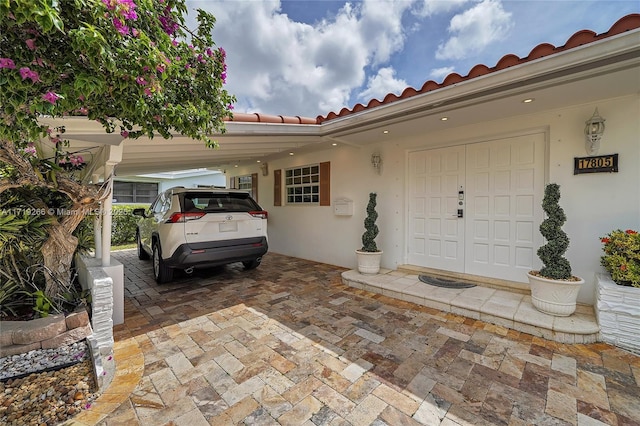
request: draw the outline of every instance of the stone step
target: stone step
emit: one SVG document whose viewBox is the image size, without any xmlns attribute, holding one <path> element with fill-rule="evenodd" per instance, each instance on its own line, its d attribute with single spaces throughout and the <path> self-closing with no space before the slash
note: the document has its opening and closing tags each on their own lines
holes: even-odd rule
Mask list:
<svg viewBox="0 0 640 426">
<path fill-rule="evenodd" d="M 599 340 L 599 328 L 592 306 L 578 304 L 575 314 L 568 317 L 558 317 L 542 313 L 533 307 L 529 291 L 525 294 L 518 288 L 511 289 L 503 286 L 497 288 L 481 285 L 472 288 L 454 289 L 437 287 L 421 282 L 418 277 L 418 271 L 405 269 L 399 270 L 381 269 L 379 274 L 371 275 L 361 274 L 356 270 L 342 272 L 342 280 L 345 285 L 383 295 L 475 319 L 562 343 L 593 343 Z M 451 274 L 443 276 L 447 278 L 452 278 Z M 465 281 L 469 281 L 468 276 L 465 275 Z"/>
</svg>

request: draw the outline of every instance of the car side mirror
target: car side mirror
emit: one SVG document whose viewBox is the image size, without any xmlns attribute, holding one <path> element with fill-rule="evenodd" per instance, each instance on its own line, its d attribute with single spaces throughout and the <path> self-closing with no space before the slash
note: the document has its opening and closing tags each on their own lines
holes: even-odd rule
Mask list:
<svg viewBox="0 0 640 426">
<path fill-rule="evenodd" d="M 145 209 L 143 208 L 135 208 L 137 209 L 133 209 L 132 214 L 138 216 L 140 216 L 144 218 L 146 217 L 145 213 Z"/>
</svg>

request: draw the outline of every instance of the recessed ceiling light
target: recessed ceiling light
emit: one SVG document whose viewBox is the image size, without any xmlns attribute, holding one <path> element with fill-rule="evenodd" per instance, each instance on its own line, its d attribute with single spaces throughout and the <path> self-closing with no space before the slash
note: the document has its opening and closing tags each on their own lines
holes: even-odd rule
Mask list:
<svg viewBox="0 0 640 426">
<path fill-rule="evenodd" d="M 442 121 L 447 121 L 448 119 L 448 117 L 443 117 L 439 119 Z"/>
<path fill-rule="evenodd" d="M 332 146 L 337 146 L 338 144 L 334 142 L 333 144 L 332 142 Z"/>
<path fill-rule="evenodd" d="M 293 152 L 289 152 L 289 155 L 292 156 L 295 154 Z"/>
<path fill-rule="evenodd" d="M 389 132 L 389 130 L 385 130 L 384 129 L 383 134 L 388 134 Z"/>
<path fill-rule="evenodd" d="M 239 166 L 237 164 L 233 166 L 236 168 Z"/>
<path fill-rule="evenodd" d="M 261 163 L 261 160 L 258 160 L 255 162 L 260 163 Z"/>
<path fill-rule="evenodd" d="M 525 99 L 521 102 L 526 103 L 530 103 L 534 101 L 536 99 L 532 98 L 529 98 Z"/>
</svg>

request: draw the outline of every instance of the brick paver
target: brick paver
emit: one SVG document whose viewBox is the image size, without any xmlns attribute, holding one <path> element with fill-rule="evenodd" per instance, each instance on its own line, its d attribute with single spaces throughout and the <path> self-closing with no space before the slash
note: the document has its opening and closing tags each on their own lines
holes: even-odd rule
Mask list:
<svg viewBox="0 0 640 426">
<path fill-rule="evenodd" d="M 344 268 L 269 253 L 258 269 L 245 272 L 240 264 L 196 272 L 191 277 L 178 273 L 173 283 L 159 286 L 152 280 L 150 263 L 137 260 L 134 251 L 114 252 L 114 256 L 125 264 L 125 325 L 116 327 L 116 340 L 134 339 L 143 351 L 145 366 L 143 378 L 129 398 L 100 424 L 107 426 L 138 424 L 145 425 L 400 425 L 640 425 L 640 358 L 606 344 L 568 345 L 341 285 L 340 275 Z"/>
</svg>

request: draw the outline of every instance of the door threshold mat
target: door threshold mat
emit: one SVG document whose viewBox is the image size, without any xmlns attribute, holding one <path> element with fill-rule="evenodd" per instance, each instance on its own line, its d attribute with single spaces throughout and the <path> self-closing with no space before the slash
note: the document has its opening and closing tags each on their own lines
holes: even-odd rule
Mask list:
<svg viewBox="0 0 640 426">
<path fill-rule="evenodd" d="M 424 283 L 435 286 L 439 287 L 457 289 L 472 288 L 477 286 L 468 282 L 446 279 L 431 275 L 419 275 L 419 280 Z"/>
</svg>

